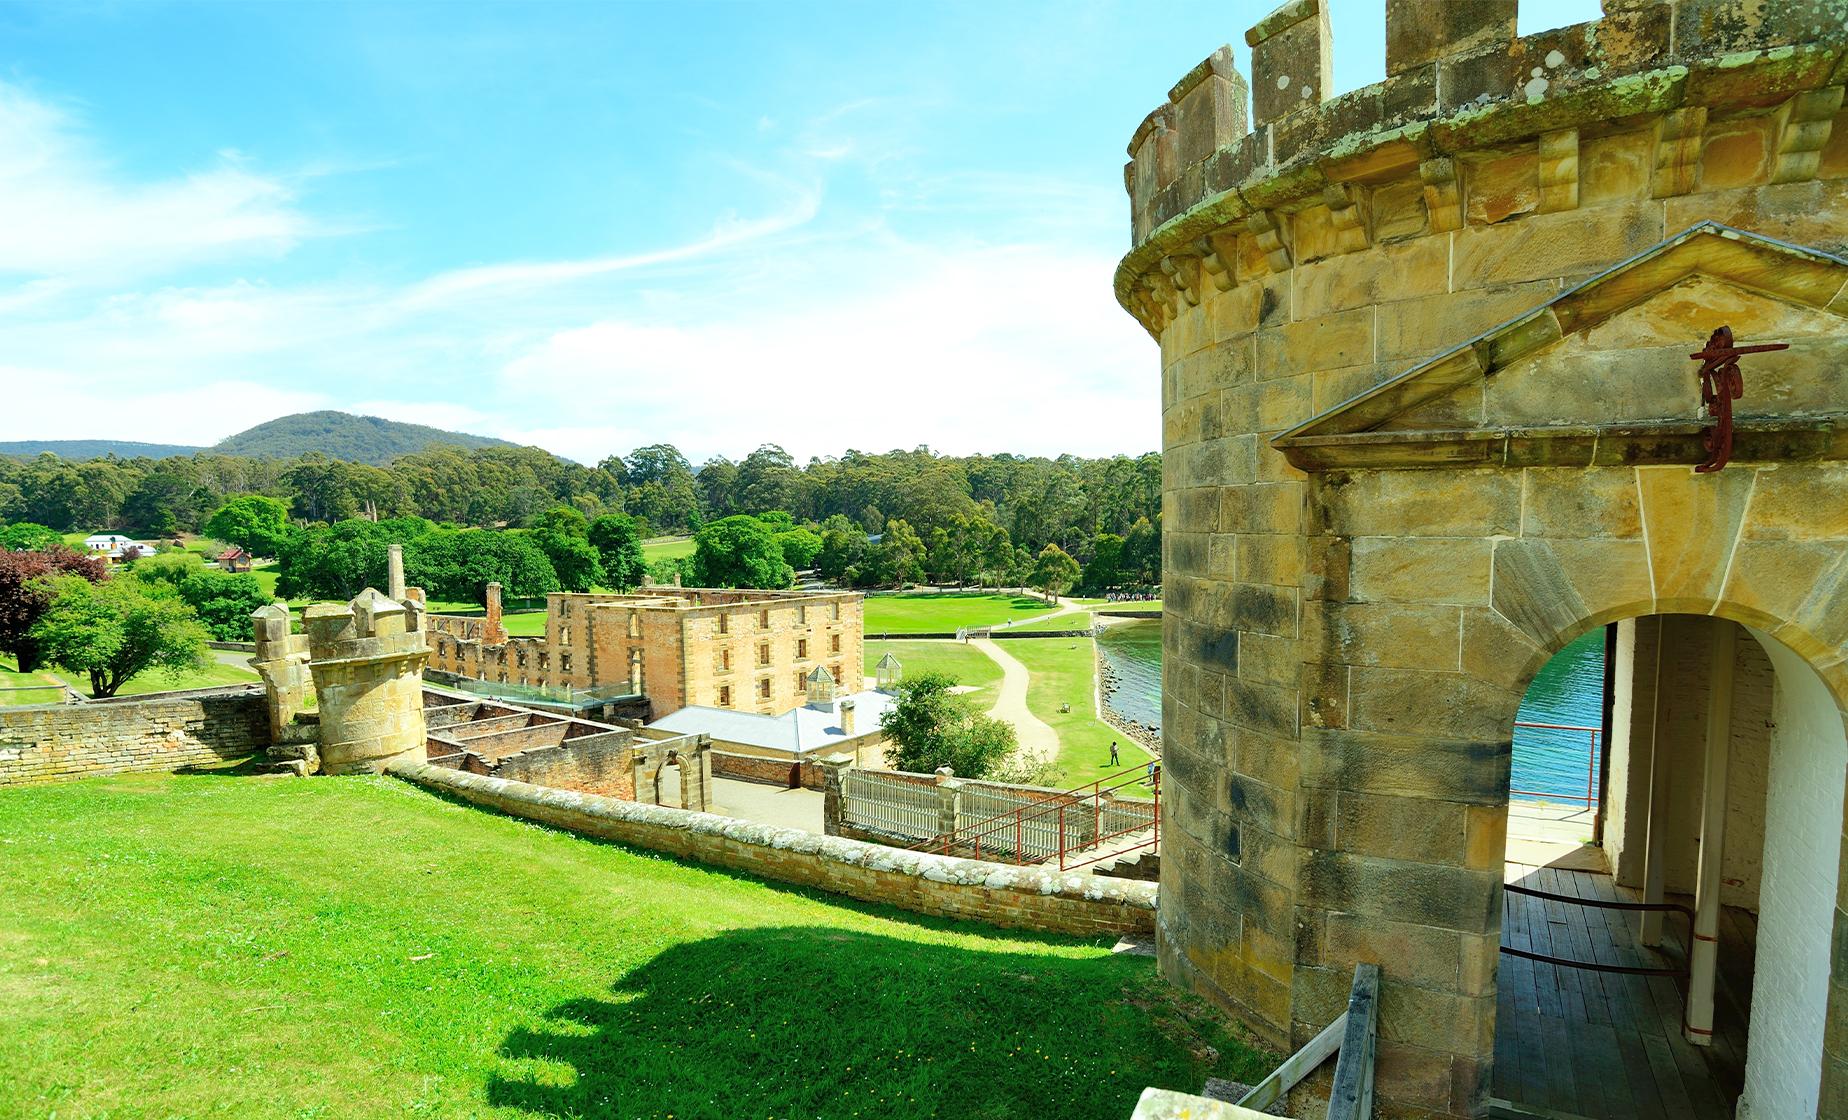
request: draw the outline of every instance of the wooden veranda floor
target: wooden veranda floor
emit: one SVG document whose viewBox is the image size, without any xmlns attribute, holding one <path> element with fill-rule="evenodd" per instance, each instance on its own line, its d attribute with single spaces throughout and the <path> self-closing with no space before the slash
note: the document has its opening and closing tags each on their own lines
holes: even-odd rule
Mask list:
<svg viewBox="0 0 1848 1120">
<path fill-rule="evenodd" d="M 1756 918 L 1750 912 L 1726 908 L 1722 919 L 1720 996 L 1716 1001 L 1714 1046 L 1696 1048 L 1682 1037 L 1682 994 L 1676 978 L 1627 976 L 1554 966 L 1503 954 L 1499 963 L 1497 1028 L 1491 1096 L 1531 1115 L 1650 1120 L 1726 1120 L 1742 1087 Z M 1558 957 L 1644 967 L 1675 967 L 1685 960 L 1687 931 L 1680 915 L 1666 916 L 1664 946 L 1658 951 L 1635 945 L 1635 914 L 1552 902 L 1504 892 L 1502 945 Z M 1640 901 L 1635 892 L 1615 886 L 1608 874 L 1510 862 L 1505 881 L 1581 899 Z M 1670 900 L 1691 906 L 1689 898 L 1672 896 Z"/>
</svg>

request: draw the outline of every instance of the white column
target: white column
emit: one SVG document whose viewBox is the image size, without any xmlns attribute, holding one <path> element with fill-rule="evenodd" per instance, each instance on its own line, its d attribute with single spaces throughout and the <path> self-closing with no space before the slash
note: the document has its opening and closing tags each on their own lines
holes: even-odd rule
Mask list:
<svg viewBox="0 0 1848 1120">
<path fill-rule="evenodd" d="M 1725 823 L 1727 806 L 1727 772 L 1729 756 L 1736 627 L 1730 621 L 1713 620 L 1701 831 L 1697 875 L 1695 917 L 1690 958 L 1691 973 L 1684 1032 L 1689 1042 L 1703 1046 L 1711 1045 Z"/>
<path fill-rule="evenodd" d="M 1662 661 L 1668 636 L 1666 622 L 1662 615 L 1652 618 L 1655 638 L 1651 694 L 1652 714 L 1646 750 L 1640 753 L 1647 761 L 1644 775 L 1633 774 L 1632 781 L 1640 779 L 1647 782 L 1643 893 L 1643 901 L 1650 903 L 1663 902 L 1665 877 L 1665 839 L 1670 791 L 1670 757 L 1673 752 L 1666 736 L 1667 709 L 1663 697 Z M 1645 946 L 1659 946 L 1662 940 L 1663 914 L 1646 910 L 1639 915 L 1638 943 Z"/>
</svg>

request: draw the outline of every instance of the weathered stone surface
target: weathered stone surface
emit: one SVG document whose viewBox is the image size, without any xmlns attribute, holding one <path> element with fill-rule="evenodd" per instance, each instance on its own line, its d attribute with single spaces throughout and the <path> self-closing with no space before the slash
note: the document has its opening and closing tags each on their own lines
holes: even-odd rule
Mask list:
<svg viewBox="0 0 1848 1120">
<path fill-rule="evenodd" d="M 1558 648 L 1562 636 L 1570 634 L 1587 609 L 1564 572 L 1550 542 L 1539 540 L 1504 540 L 1496 543 L 1494 557 L 1494 588 L 1492 603 L 1495 611 L 1525 633 L 1535 644 L 1545 648 Z"/>
<path fill-rule="evenodd" d="M 1659 207 L 1641 206 L 1609 207 L 1558 214 L 1534 214 L 1521 221 L 1495 226 L 1472 226 L 1458 232 L 1453 249 L 1452 285 L 1459 290 L 1555 277 L 1585 275 L 1663 240 L 1665 230 L 1662 211 Z"/>
<path fill-rule="evenodd" d="M 1259 124 L 1270 123 L 1291 113 L 1318 106 L 1332 85 L 1332 55 L 1328 14 L 1324 0 L 1287 0 L 1245 34 L 1252 51 L 1254 121 Z"/>
<path fill-rule="evenodd" d="M 1388 75 L 1395 75 L 1422 64 L 1453 55 L 1513 40 L 1516 28 L 1517 0 L 1456 0 L 1436 5 L 1416 0 L 1386 0 L 1386 67 Z"/>
<path fill-rule="evenodd" d="M 1522 535 L 1530 537 L 1598 537 L 1633 538 L 1641 536 L 1640 502 L 1634 476 L 1625 471 L 1550 470 L 1527 470 Z"/>
<path fill-rule="evenodd" d="M 1320 658 L 1347 664 L 1456 671 L 1460 666 L 1460 607 L 1439 604 L 1310 602 L 1304 612 L 1303 643 Z"/>
<path fill-rule="evenodd" d="M 1350 677 L 1350 725 L 1356 729 L 1405 734 L 1417 730 L 1437 737 L 1493 740 L 1506 733 L 1520 699 L 1495 685 L 1459 672 L 1355 666 Z"/>
<path fill-rule="evenodd" d="M 1448 288 L 1449 249 L 1447 240 L 1424 238 L 1301 266 L 1292 271 L 1294 313 L 1306 320 L 1363 306 L 1443 292 Z M 1352 356 L 1344 349 L 1341 356 Z"/>
<path fill-rule="evenodd" d="M 1479 604 L 1488 602 L 1492 542 L 1471 538 L 1419 538 L 1383 537 L 1360 537 L 1353 541 L 1350 595 L 1360 601 L 1377 601 Z"/>
<path fill-rule="evenodd" d="M 1438 740 L 1425 736 L 1336 729 L 1319 729 L 1306 735 L 1302 775 L 1305 786 L 1325 786 L 1358 792 L 1418 797 L 1491 806 L 1505 805 L 1511 751 L 1508 740 Z"/>
<path fill-rule="evenodd" d="M 1657 610 L 1706 612 L 1717 599 L 1732 550 L 1737 540 L 1753 481 L 1752 474 L 1736 471 L 1701 475 L 1681 467 L 1647 467 L 1636 470 L 1641 494 Z"/>
<path fill-rule="evenodd" d="M 1321 476 L 1310 487 L 1310 505 L 1317 523 L 1348 535 L 1469 536 L 1488 537 L 1518 533 L 1520 522 L 1520 481 L 1517 475 L 1492 471 L 1450 472 L 1368 471 L 1339 477 Z"/>
</svg>

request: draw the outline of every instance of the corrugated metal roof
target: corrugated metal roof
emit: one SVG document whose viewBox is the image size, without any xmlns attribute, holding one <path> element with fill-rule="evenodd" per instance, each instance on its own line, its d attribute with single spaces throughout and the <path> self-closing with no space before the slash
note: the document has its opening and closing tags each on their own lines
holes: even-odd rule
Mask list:
<svg viewBox="0 0 1848 1120">
<path fill-rule="evenodd" d="M 850 738 L 841 727 L 840 706 L 844 701 L 855 704 L 855 738 L 879 729 L 895 697 L 871 690 L 838 698 L 827 710 L 800 707 L 778 716 L 706 706 L 685 707 L 648 726 L 681 734 L 704 732 L 716 739 L 800 755 L 833 748 Z"/>
</svg>

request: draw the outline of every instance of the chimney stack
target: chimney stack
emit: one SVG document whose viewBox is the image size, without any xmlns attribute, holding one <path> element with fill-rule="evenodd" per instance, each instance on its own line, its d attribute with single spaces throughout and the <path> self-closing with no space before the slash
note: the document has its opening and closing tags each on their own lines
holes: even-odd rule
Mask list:
<svg viewBox="0 0 1848 1120">
<path fill-rule="evenodd" d="M 841 700 L 839 707 L 840 725 L 846 738 L 852 738 L 855 734 L 855 705 L 853 700 Z"/>
<path fill-rule="evenodd" d="M 393 543 L 388 546 L 388 598 L 401 603 L 406 599 L 406 587 L 402 544 Z"/>
<path fill-rule="evenodd" d="M 499 645 L 507 642 L 507 635 L 503 623 L 501 596 L 502 586 L 499 582 L 489 582 L 486 587 L 485 606 L 485 615 L 482 639 L 483 645 Z"/>
</svg>

